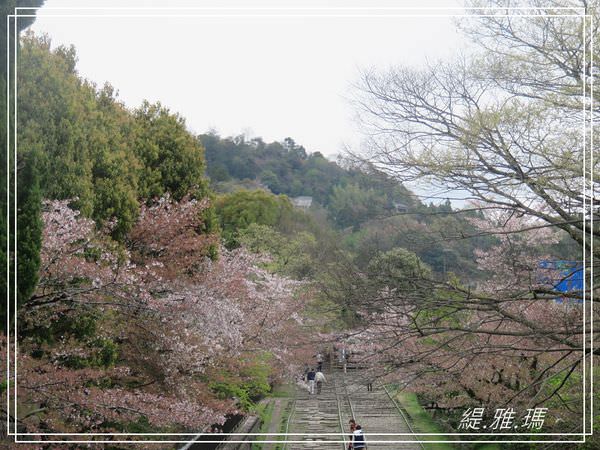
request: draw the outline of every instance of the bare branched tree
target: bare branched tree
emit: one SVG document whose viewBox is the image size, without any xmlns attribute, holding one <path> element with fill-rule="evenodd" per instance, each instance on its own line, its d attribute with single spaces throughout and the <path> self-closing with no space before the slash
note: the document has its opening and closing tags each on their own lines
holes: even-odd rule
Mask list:
<svg viewBox="0 0 600 450">
<path fill-rule="evenodd" d="M 592 210 L 597 214 L 599 201 L 592 199 L 592 192 L 598 192 L 599 180 L 596 171 L 598 158 L 591 159 L 590 124 L 598 121 L 600 110 L 590 95 L 593 79 L 598 77 L 591 69 L 591 46 L 598 33 L 584 16 L 570 17 L 567 12 L 546 7 L 539 10 L 514 10 L 501 0 L 497 6 L 507 6 L 506 10 L 476 10 L 472 18 L 464 19 L 460 24 L 482 51 L 449 63 L 432 64 L 422 69 L 397 67 L 383 73 L 368 71 L 363 74 L 355 101 L 368 138 L 364 151 L 352 154 L 356 158 L 366 160 L 404 181 L 425 179 L 432 184 L 467 192 L 475 199 L 537 218 L 566 231 L 583 247 L 585 233 L 598 238 L 600 227 L 590 225 Z M 580 12 L 588 11 L 582 2 Z"/>
<path fill-rule="evenodd" d="M 437 280 L 406 255 L 384 254 L 372 273 L 346 267 L 347 291 L 323 290 L 349 302 L 357 312 L 358 333 L 365 357 L 377 359 L 381 368 L 429 396 L 432 404 L 449 409 L 475 405 L 546 406 L 557 411 L 555 426 L 565 431 L 581 430 L 583 357 L 600 353 L 599 347 L 590 347 L 590 294 L 598 289 L 598 279 L 590 277 L 592 262 L 600 256 L 599 189 L 597 139 L 589 130 L 600 118 L 597 94 L 591 95 L 599 73 L 593 69 L 592 59 L 598 62 L 598 12 L 586 2 L 531 1 L 526 4 L 539 9 L 514 9 L 511 1 L 498 0 L 487 3 L 471 2 L 473 15 L 457 23 L 475 44 L 468 54 L 454 61 L 431 64 L 423 68 L 395 67 L 385 72 L 365 71 L 357 85 L 355 101 L 367 138 L 363 149 L 349 152 L 349 157 L 373 165 L 405 182 L 419 180 L 444 188 L 468 193 L 490 221 L 479 228 L 498 235 L 499 245 L 477 256 L 479 265 L 488 275 L 488 280 L 466 288 L 466 282 Z M 556 303 L 556 287 L 540 283 L 535 263 L 545 256 L 539 250 L 551 244 L 560 233 L 567 233 L 585 254 L 587 320 L 583 315 L 582 292 L 566 294 L 568 306 Z"/>
</svg>

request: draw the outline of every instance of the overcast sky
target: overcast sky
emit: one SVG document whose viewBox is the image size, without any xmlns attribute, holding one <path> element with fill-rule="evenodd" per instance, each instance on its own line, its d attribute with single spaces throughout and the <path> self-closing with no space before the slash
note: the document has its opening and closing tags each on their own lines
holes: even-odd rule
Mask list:
<svg viewBox="0 0 600 450">
<path fill-rule="evenodd" d="M 137 14 L 156 15 L 182 15 L 186 17 L 100 17 L 100 15 L 135 14 L 132 10 L 58 10 L 57 7 L 123 6 L 227 6 L 260 7 L 274 4 L 278 7 L 375 6 L 374 2 L 279 2 L 229 1 L 110 2 L 104 1 L 46 0 L 33 27 L 36 32 L 50 34 L 54 44 L 76 45 L 79 62 L 77 67 L 81 75 L 100 84 L 108 81 L 118 90 L 120 99 L 131 107 L 138 106 L 143 99 L 160 102 L 182 115 L 193 132 L 200 133 L 213 128 L 224 136 L 244 133 L 271 141 L 290 136 L 311 151 L 320 151 L 327 155 L 339 153 L 343 144 L 355 146 L 360 140 L 360 133 L 353 120 L 353 112 L 348 100 L 361 69 L 401 64 L 418 65 L 425 61 L 450 58 L 461 46 L 461 40 L 450 17 L 391 17 L 391 11 L 306 10 L 300 11 L 210 11 L 209 14 L 229 14 L 229 17 L 196 17 L 208 11 L 138 9 Z M 454 0 L 424 1 L 407 1 L 377 2 L 377 6 L 460 6 Z M 397 10 L 398 15 L 461 13 L 461 11 L 437 10 Z M 379 14 L 385 17 L 332 17 L 332 14 Z M 58 17 L 65 14 L 92 15 L 94 17 Z M 255 17 L 276 12 L 277 17 Z"/>
</svg>

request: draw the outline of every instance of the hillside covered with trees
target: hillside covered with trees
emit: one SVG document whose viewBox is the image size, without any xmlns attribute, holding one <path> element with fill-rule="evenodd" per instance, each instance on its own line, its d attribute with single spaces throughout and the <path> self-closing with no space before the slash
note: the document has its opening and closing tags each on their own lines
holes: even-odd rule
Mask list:
<svg viewBox="0 0 600 450">
<path fill-rule="evenodd" d="M 274 225 L 274 219 L 266 219 L 264 215 L 269 209 L 271 217 L 280 216 L 279 209 L 271 207 L 276 203 L 284 205 L 282 195 L 291 198 L 302 196 L 312 197 L 313 202 L 307 213 L 321 227 L 341 235 L 346 249 L 356 256 L 357 263 L 363 268 L 376 254 L 400 247 L 414 252 L 438 274 L 444 275 L 450 272 L 474 279 L 482 275 L 476 264 L 475 249 L 487 249 L 496 242 L 493 236 L 482 232 L 472 225 L 474 219 L 483 217 L 481 208 L 475 204 L 454 209 L 448 199 L 442 202 L 425 202 L 396 179 L 368 163 L 352 163 L 350 159 L 332 162 L 318 152 L 311 153 L 289 137 L 280 142 L 265 143 L 260 137 L 248 140 L 242 136 L 223 138 L 215 134 L 203 134 L 198 137 L 205 149 L 208 176 L 213 189 L 222 193 L 218 206 L 229 202 L 246 203 L 250 197 L 264 199 L 255 204 L 254 213 L 248 203 L 248 213 L 260 215 L 251 221 L 261 224 Z M 573 256 L 573 246 L 566 243 L 568 239 L 564 237 L 561 243 L 554 245 L 553 253 L 569 258 Z M 300 212 L 293 213 L 287 208 L 289 218 L 296 216 L 287 223 L 302 221 Z M 229 227 L 226 219 L 221 223 L 227 236 Z M 255 193 L 231 193 L 240 190 L 249 190 Z M 268 193 L 280 196 L 278 201 Z"/>
<path fill-rule="evenodd" d="M 418 200 L 408 189 L 384 174 L 366 166 L 361 168 L 349 166 L 345 167 L 326 158 L 319 152 L 310 153 L 302 146 L 289 137 L 280 142 L 265 143 L 261 138 L 247 140 L 242 136 L 231 138 L 222 138 L 215 134 L 204 134 L 199 137 L 206 150 L 207 172 L 216 189 L 226 189 L 232 181 L 253 180 L 265 187 L 275 194 L 284 194 L 289 197 L 310 196 L 317 203 L 327 209 L 330 219 L 338 228 L 357 227 L 362 223 L 374 217 L 388 215 L 396 209 L 395 205 L 400 204 L 404 207 L 413 208 L 419 204 Z"/>
</svg>

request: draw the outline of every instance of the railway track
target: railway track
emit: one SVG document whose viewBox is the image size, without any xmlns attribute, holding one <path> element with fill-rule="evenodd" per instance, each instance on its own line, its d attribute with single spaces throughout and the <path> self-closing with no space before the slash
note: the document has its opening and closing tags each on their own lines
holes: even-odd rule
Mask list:
<svg viewBox="0 0 600 450">
<path fill-rule="evenodd" d="M 353 419 L 362 426 L 369 449 L 419 450 L 426 448 L 418 442 L 408 415 L 394 399 L 385 386 L 373 386 L 373 391 L 368 392 L 363 373 L 360 369 L 346 373 L 335 371 L 327 373 L 328 382 L 324 384 L 321 394 L 310 395 L 306 390 L 298 389 L 292 408 L 286 422 L 285 430 L 288 434 L 284 442 L 267 444 L 269 448 L 285 450 L 317 449 L 322 450 L 346 450 L 351 439 L 348 420 Z M 225 441 L 218 448 L 228 448 L 229 444 Z M 194 448 L 192 442 L 184 448 Z"/>
<path fill-rule="evenodd" d="M 385 386 L 373 386 L 373 390 L 369 392 L 359 370 L 353 373 L 339 374 L 343 384 L 344 401 L 348 406 L 349 410 L 356 421 L 363 429 L 369 448 L 374 449 L 420 450 L 425 448 L 418 442 L 406 413 L 395 401 Z M 390 433 L 398 435 L 385 435 Z"/>
<path fill-rule="evenodd" d="M 368 392 L 365 384 L 361 379 L 360 370 L 353 373 L 331 372 L 327 374 L 328 380 L 320 395 L 310 395 L 304 391 L 298 392 L 288 429 L 288 433 L 302 433 L 302 435 L 289 435 L 288 440 L 301 442 L 289 443 L 285 445 L 285 450 L 295 450 L 311 448 L 330 450 L 346 450 L 350 439 L 349 420 L 354 418 L 363 428 L 369 449 L 419 450 L 424 448 L 416 439 L 411 424 L 405 413 L 393 399 L 384 386 L 374 386 L 373 392 Z M 384 433 L 403 433 L 403 435 L 388 436 Z"/>
<path fill-rule="evenodd" d="M 340 426 L 340 430 L 342 433 L 347 432 L 347 434 L 342 434 L 340 440 L 342 440 L 344 449 L 348 449 L 348 444 L 351 439 L 349 432 L 349 423 L 350 419 L 355 419 L 355 415 L 353 406 L 345 385 L 340 390 L 337 378 L 333 378 L 333 382 L 338 406 L 338 411 Z"/>
</svg>

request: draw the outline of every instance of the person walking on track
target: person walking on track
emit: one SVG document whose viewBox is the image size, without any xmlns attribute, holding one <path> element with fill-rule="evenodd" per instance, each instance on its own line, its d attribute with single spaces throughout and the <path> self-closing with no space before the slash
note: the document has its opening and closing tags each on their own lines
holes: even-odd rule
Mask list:
<svg viewBox="0 0 600 450">
<path fill-rule="evenodd" d="M 307 379 L 309 386 L 309 393 L 314 395 L 315 391 L 315 380 L 316 374 L 313 368 L 311 368 L 307 375 Z"/>
<path fill-rule="evenodd" d="M 325 381 L 327 383 L 325 375 L 319 370 L 316 371 L 315 377 L 317 392 L 317 394 L 320 394 L 322 389 L 322 385 Z"/>
<path fill-rule="evenodd" d="M 322 371 L 323 361 L 323 356 L 320 352 L 316 354 L 317 367 L 317 371 Z"/>
<path fill-rule="evenodd" d="M 359 449 L 363 450 L 367 450 L 367 447 L 364 435 L 362 429 L 361 425 L 356 425 L 355 431 L 353 432 L 352 449 L 355 450 Z"/>
<path fill-rule="evenodd" d="M 350 419 L 349 422 L 350 433 L 348 446 L 348 450 L 351 450 L 352 448 L 352 444 L 354 432 L 356 428 L 356 423 L 354 419 Z"/>
</svg>

